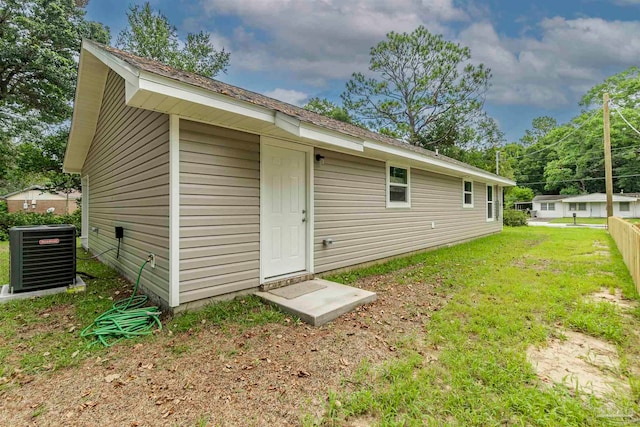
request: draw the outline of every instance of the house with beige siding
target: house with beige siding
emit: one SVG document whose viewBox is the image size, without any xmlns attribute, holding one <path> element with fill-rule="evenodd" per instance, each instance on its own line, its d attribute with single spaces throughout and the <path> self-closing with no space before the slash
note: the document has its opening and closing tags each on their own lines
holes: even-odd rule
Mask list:
<svg viewBox="0 0 640 427">
<path fill-rule="evenodd" d="M 155 267 L 144 273 L 141 284 L 145 291 L 166 307 L 180 310 L 212 298 L 256 291 L 261 285 L 302 276 L 306 277 L 421 250 L 449 245 L 502 231 L 502 188 L 515 185 L 513 181 L 440 155 L 225 83 L 182 71 L 109 47 L 86 41 L 82 45 L 73 120 L 64 163 L 65 171 L 82 175 L 83 246 L 98 254 L 116 246 L 114 226 L 125 228 L 118 260 L 112 250 L 99 257 L 131 279 L 151 252 L 156 257 Z"/>
</svg>

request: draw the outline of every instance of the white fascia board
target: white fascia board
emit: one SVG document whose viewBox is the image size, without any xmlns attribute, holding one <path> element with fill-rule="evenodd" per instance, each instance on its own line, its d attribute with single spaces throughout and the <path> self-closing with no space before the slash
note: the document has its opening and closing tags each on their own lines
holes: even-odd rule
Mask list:
<svg viewBox="0 0 640 427">
<path fill-rule="evenodd" d="M 63 172 L 76 174 L 80 173 L 90 146 L 97 124 L 98 117 L 108 72 L 108 68 L 100 59 L 84 48 L 80 55 L 72 118 L 71 125 L 63 162 Z M 93 77 L 86 75 L 91 72 L 95 73 Z M 86 95 L 80 99 L 80 92 Z"/>
<path fill-rule="evenodd" d="M 132 100 L 139 92 L 139 88 L 137 78 L 136 81 L 131 81 L 133 82 L 127 81 L 125 79 L 125 104 L 130 105 L 132 104 Z"/>
<path fill-rule="evenodd" d="M 560 200 L 564 203 L 606 203 L 606 196 L 604 199 L 590 198 L 583 196 L 576 196 L 567 198 Z M 638 200 L 637 198 L 617 195 L 613 195 L 612 200 L 614 202 L 634 202 Z"/>
<path fill-rule="evenodd" d="M 309 123 L 303 122 L 296 118 L 284 113 L 278 111 L 275 115 L 275 125 L 279 128 L 297 137 L 303 138 L 342 148 L 347 150 L 360 152 L 364 152 L 363 140 L 326 129 Z"/>
<path fill-rule="evenodd" d="M 234 99 L 228 96 L 217 93 L 185 83 L 144 71 L 140 71 L 138 86 L 138 90 L 162 94 L 171 97 L 203 105 L 225 111 L 260 120 L 273 124 L 275 121 L 275 115 L 273 111 L 267 108 Z"/>
<path fill-rule="evenodd" d="M 300 136 L 300 127 L 301 123 L 300 120 L 281 112 L 276 112 L 275 116 L 275 120 L 274 124 L 279 128 L 298 137 Z"/>
<path fill-rule="evenodd" d="M 299 137 L 317 141 L 342 148 L 359 152 L 364 152 L 364 141 L 358 138 L 352 137 L 317 126 L 302 122 L 300 124 Z"/>
<path fill-rule="evenodd" d="M 120 59 L 112 55 L 106 51 L 94 45 L 91 41 L 84 40 L 81 48 L 89 52 L 101 61 L 128 82 L 135 84 L 139 75 L 139 70 Z"/>
<path fill-rule="evenodd" d="M 514 186 L 517 184 L 514 181 L 498 176 L 482 173 L 482 172 L 467 168 L 461 165 L 453 164 L 445 161 L 424 156 L 414 152 L 385 144 L 371 141 L 364 141 L 364 148 L 415 161 L 425 164 L 449 170 L 460 174 L 466 177 L 472 177 L 480 179 L 485 182 L 500 184 L 507 186 Z"/>
</svg>

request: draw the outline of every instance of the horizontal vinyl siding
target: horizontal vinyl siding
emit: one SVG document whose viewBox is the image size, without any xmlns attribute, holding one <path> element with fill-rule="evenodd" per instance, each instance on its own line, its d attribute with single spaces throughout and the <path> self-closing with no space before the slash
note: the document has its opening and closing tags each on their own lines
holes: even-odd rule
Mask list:
<svg viewBox="0 0 640 427">
<path fill-rule="evenodd" d="M 259 286 L 259 259 L 260 161 L 259 140 L 258 136 L 193 122 L 180 120 L 180 193 L 181 197 L 180 228 L 180 303 L 187 302 Z"/>
<path fill-rule="evenodd" d="M 314 181 L 315 214 L 314 243 L 315 269 L 317 273 L 414 251 L 457 242 L 500 231 L 501 221 L 486 222 L 486 184 L 474 181 L 474 208 L 462 208 L 462 179 L 428 172 L 411 168 L 411 208 L 386 208 L 386 171 L 384 162 L 322 150 L 315 151 L 325 157 L 323 164 L 316 163 Z M 322 244 L 323 239 L 331 237 L 335 243 L 326 249 Z M 436 224 L 435 229 L 430 228 L 433 220 Z"/>
<path fill-rule="evenodd" d="M 89 175 L 89 227 L 97 227 L 99 232 L 87 231 L 90 249 L 96 254 L 117 246 L 117 241 L 114 237 L 114 226 L 124 226 L 124 235 L 118 260 L 115 251 L 106 252 L 100 259 L 116 268 L 132 281 L 136 279 L 141 264 L 146 260 L 149 253 L 156 254 L 156 269 L 146 267 L 141 278 L 141 285 L 168 303 L 169 297 L 169 124 L 167 115 L 125 106 L 125 81 L 112 71 L 108 76 L 95 135 L 82 171 L 82 176 Z"/>
</svg>

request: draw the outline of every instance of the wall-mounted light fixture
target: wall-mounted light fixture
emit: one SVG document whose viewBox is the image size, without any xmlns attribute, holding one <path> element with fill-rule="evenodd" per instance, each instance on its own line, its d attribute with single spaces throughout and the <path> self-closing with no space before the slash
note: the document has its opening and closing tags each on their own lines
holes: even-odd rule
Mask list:
<svg viewBox="0 0 640 427">
<path fill-rule="evenodd" d="M 324 156 L 320 154 L 316 154 L 315 157 L 316 161 L 320 164 L 324 164 L 324 162 L 325 156 Z"/>
</svg>

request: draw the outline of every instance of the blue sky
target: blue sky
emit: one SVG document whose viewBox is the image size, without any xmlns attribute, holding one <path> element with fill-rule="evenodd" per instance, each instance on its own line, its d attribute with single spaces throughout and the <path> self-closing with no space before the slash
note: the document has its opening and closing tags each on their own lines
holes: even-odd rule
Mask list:
<svg viewBox="0 0 640 427">
<path fill-rule="evenodd" d="M 485 108 L 499 123 L 509 142 L 518 140 L 536 116 L 549 115 L 563 123 L 579 113 L 578 99 L 590 88 L 610 75 L 640 63 L 640 0 L 540 0 L 536 1 L 504 0 L 467 1 L 441 0 L 151 0 L 152 7 L 161 10 L 178 29 L 181 36 L 201 30 L 211 33 L 214 44 L 231 52 L 231 64 L 227 74 L 217 76 L 220 80 L 302 106 L 310 97 L 321 96 L 337 101 L 352 72 L 367 70 L 369 48 L 382 40 L 389 31 L 410 32 L 419 25 L 471 48 L 472 61 L 483 63 L 493 71 L 492 86 L 487 94 Z M 87 19 L 99 21 L 111 27 L 112 43 L 126 24 L 127 7 L 143 1 L 91 0 L 87 8 Z"/>
</svg>

